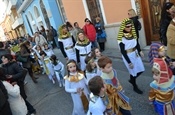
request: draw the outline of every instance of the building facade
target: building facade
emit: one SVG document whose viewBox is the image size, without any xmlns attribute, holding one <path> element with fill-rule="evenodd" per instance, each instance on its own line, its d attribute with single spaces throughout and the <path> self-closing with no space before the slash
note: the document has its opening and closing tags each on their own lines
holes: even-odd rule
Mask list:
<svg viewBox="0 0 175 115">
<path fill-rule="evenodd" d="M 23 19 L 26 30 L 29 35 L 33 35 L 35 32 L 40 30 L 42 25 L 45 28 L 50 28 L 48 27 L 52 26 L 56 29 L 58 29 L 58 28 L 63 22 L 60 14 L 58 5 L 56 0 L 17 0 L 22 2 L 18 10 L 17 11 L 18 14 L 22 14 L 21 15 Z"/>
<path fill-rule="evenodd" d="M 23 25 L 23 21 L 17 13 L 16 9 L 17 7 L 17 0 L 5 0 L 3 1 L 6 9 L 5 10 L 4 15 L 4 19 L 2 23 L 1 21 L 1 26 L 7 39 L 16 39 L 16 38 L 24 36 L 25 32 L 25 29 Z"/>
<path fill-rule="evenodd" d="M 109 48 L 118 48 L 117 39 L 118 32 L 120 24 L 123 19 L 128 17 L 128 10 L 132 8 L 136 11 L 140 18 L 141 19 L 139 19 L 142 25 L 142 27 L 141 31 L 139 31 L 140 36 L 139 41 L 142 48 L 146 46 L 151 44 L 151 42 L 160 40 L 159 39 L 159 24 L 161 12 L 162 6 L 163 8 L 163 3 L 170 1 L 175 3 L 175 0 L 75 0 L 77 1 L 69 0 L 57 0 L 61 7 L 61 10 L 64 21 L 70 21 L 71 23 L 78 22 L 81 27 L 83 27 L 85 18 L 89 18 L 93 23 L 97 16 L 102 18 L 101 19 L 103 20 L 107 34 L 107 39 L 106 46 Z"/>
</svg>

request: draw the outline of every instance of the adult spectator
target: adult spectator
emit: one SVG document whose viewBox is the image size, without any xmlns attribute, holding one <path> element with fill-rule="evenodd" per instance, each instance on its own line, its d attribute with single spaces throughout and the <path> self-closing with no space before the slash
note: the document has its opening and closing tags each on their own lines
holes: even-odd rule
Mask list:
<svg viewBox="0 0 175 115">
<path fill-rule="evenodd" d="M 160 26 L 160 32 L 159 30 L 160 34 L 160 39 L 162 43 L 166 46 L 167 46 L 167 38 L 166 34 L 168 26 L 169 25 L 171 20 L 172 20 L 172 14 L 173 14 L 172 10 L 174 6 L 174 4 L 170 2 L 166 2 L 163 6 L 161 13 Z"/>
<path fill-rule="evenodd" d="M 58 36 L 56 29 L 54 29 L 51 25 L 50 28 L 51 32 L 52 31 L 54 38 L 54 42 L 53 43 L 57 45 L 55 46 L 59 49 Z"/>
<path fill-rule="evenodd" d="M 128 18 L 129 18 L 133 21 L 136 32 L 137 36 L 137 41 L 139 37 L 139 31 L 140 31 L 142 27 L 140 21 L 139 23 L 138 16 L 136 14 L 135 10 L 133 9 L 129 9 L 128 12 Z"/>
<path fill-rule="evenodd" d="M 22 66 L 27 69 L 30 76 L 34 83 L 38 83 L 37 82 L 36 78 L 37 80 L 36 76 L 35 78 L 32 70 L 32 64 L 30 56 L 31 55 L 30 48 L 30 42 L 28 41 L 25 42 L 20 45 L 20 54 L 19 54 L 22 58 L 26 58 L 26 61 L 22 61 Z"/>
<path fill-rule="evenodd" d="M 46 29 L 47 40 L 49 44 L 49 47 L 53 48 L 53 42 L 54 38 L 53 33 L 51 29 Z"/>
<path fill-rule="evenodd" d="M 82 30 L 79 26 L 78 22 L 74 22 L 74 27 L 77 32 L 79 31 L 83 31 Z"/>
<path fill-rule="evenodd" d="M 166 33 L 167 39 L 167 55 L 171 58 L 172 62 L 175 62 L 175 14 L 174 17 L 170 23 L 167 29 L 167 35 Z M 173 74 L 175 75 L 175 67 L 173 70 Z"/>
<path fill-rule="evenodd" d="M 102 18 L 98 17 L 96 19 L 95 30 L 96 28 L 97 37 L 97 41 L 100 47 L 101 52 L 105 50 L 106 34 L 106 33 L 104 29 L 105 29 L 103 23 L 102 25 L 101 19 Z"/>
<path fill-rule="evenodd" d="M 83 28 L 85 34 L 91 42 L 92 44 L 92 48 L 97 47 L 99 46 L 97 46 L 96 37 L 96 31 L 94 26 L 92 22 L 87 18 L 85 18 L 84 22 L 85 20 L 85 24 Z"/>
<path fill-rule="evenodd" d="M 77 39 L 77 34 L 76 30 L 75 30 L 70 22 L 66 22 L 66 25 L 68 30 L 74 38 L 75 42 Z"/>
<path fill-rule="evenodd" d="M 26 104 L 28 111 L 29 114 L 35 114 L 36 112 L 36 111 L 33 107 L 27 100 L 27 96 L 25 92 L 24 85 L 24 80 L 27 73 L 27 70 L 18 65 L 15 61 L 12 61 L 12 56 L 9 54 L 5 54 L 7 55 L 3 55 L 1 58 L 1 59 L 3 63 L 2 68 L 4 69 L 4 73 L 9 82 L 17 82 L 17 83 L 20 88 L 20 93 L 24 100 Z"/>
<path fill-rule="evenodd" d="M 44 26 L 41 26 L 40 28 L 40 32 L 42 36 L 46 39 L 47 38 Z"/>
<path fill-rule="evenodd" d="M 6 89 L 2 82 L 0 80 L 0 114 L 3 115 L 12 115 L 12 114 L 9 103 L 7 99 L 8 99 L 8 94 Z"/>
<path fill-rule="evenodd" d="M 5 49 L 5 46 L 3 42 L 0 42 L 0 57 L 5 54 L 10 54 L 10 50 L 9 49 Z M 2 62 L 2 60 L 0 60 L 0 65 Z"/>
<path fill-rule="evenodd" d="M 47 43 L 46 39 L 42 36 L 44 35 L 42 35 L 37 32 L 35 32 L 35 41 L 36 45 L 44 46 L 43 45 L 45 44 L 43 43 Z"/>
<path fill-rule="evenodd" d="M 8 82 L 4 73 L 4 72 L 3 68 L 0 68 L 0 83 L 2 80 L 2 82 L 5 87 L 7 91 L 8 96 L 8 100 L 12 114 L 15 115 L 26 115 L 27 113 L 27 107 L 24 100 L 23 99 L 20 94 L 20 89 L 16 82 L 11 82 L 13 83 Z M 5 115 L 4 113 L 3 115 Z"/>
</svg>

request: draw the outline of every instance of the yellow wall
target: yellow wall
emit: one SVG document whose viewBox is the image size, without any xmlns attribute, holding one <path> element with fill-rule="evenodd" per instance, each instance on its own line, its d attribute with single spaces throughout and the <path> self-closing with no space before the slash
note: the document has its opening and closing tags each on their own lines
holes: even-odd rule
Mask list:
<svg viewBox="0 0 175 115">
<path fill-rule="evenodd" d="M 107 24 L 119 22 L 123 20 L 123 19 L 128 17 L 127 13 L 128 9 L 131 9 L 132 8 L 131 3 L 131 1 L 129 0 L 102 0 L 105 14 L 107 22 Z"/>
<path fill-rule="evenodd" d="M 82 26 L 83 28 L 84 22 L 84 18 L 85 20 L 86 16 L 84 8 L 82 1 L 83 0 L 62 0 L 63 5 L 65 10 L 68 21 L 71 22 L 72 26 L 74 22 L 78 22 L 81 28 Z"/>
</svg>

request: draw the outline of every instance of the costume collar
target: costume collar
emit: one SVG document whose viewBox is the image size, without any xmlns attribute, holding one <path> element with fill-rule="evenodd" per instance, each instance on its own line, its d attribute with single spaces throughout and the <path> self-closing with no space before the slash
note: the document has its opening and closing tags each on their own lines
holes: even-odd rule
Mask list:
<svg viewBox="0 0 175 115">
<path fill-rule="evenodd" d="M 104 73 L 103 71 L 101 75 L 102 79 L 112 79 L 115 75 L 116 77 L 116 73 L 114 69 L 109 73 Z"/>
<path fill-rule="evenodd" d="M 175 77 L 174 74 L 168 83 L 159 85 L 154 79 L 154 81 L 150 83 L 150 87 L 154 88 L 154 89 L 166 92 L 173 90 L 174 90 L 175 86 Z"/>
<path fill-rule="evenodd" d="M 74 75 L 69 75 L 69 78 L 68 75 L 63 78 L 66 79 L 71 82 L 78 82 L 84 78 L 84 74 L 80 73 L 78 73 Z"/>
</svg>

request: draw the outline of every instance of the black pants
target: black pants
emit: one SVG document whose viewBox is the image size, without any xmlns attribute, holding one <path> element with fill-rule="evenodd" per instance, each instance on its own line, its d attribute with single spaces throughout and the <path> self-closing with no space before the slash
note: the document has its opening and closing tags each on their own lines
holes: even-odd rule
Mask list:
<svg viewBox="0 0 175 115">
<path fill-rule="evenodd" d="M 103 51 L 105 50 L 105 42 L 98 42 L 100 47 L 100 50 Z"/>
<path fill-rule="evenodd" d="M 24 82 L 23 81 L 19 81 L 18 84 L 20 88 L 20 93 L 26 104 L 28 112 L 31 113 L 35 112 L 36 111 L 30 103 L 26 100 L 27 98 L 27 96 L 25 92 L 24 86 Z"/>
</svg>

